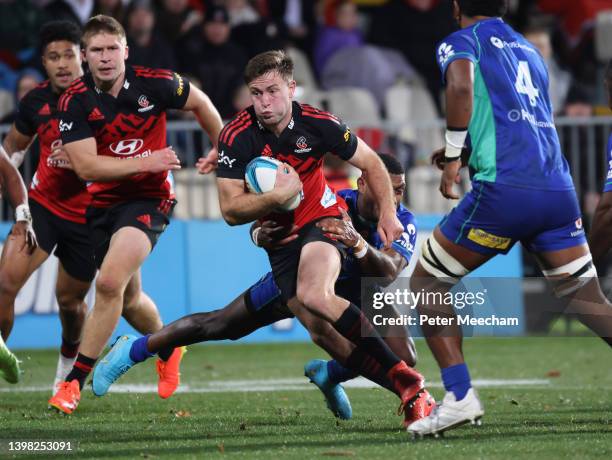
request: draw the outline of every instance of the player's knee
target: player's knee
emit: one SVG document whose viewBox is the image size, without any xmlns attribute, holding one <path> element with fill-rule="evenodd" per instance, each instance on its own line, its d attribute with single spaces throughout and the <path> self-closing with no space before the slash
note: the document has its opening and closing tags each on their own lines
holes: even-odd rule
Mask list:
<svg viewBox="0 0 612 460">
<path fill-rule="evenodd" d="M 81 293 L 68 292 L 64 292 L 58 291 L 56 295 L 57 300 L 59 308 L 61 311 L 69 313 L 77 313 L 84 307 L 84 303 L 85 295 Z"/>
<path fill-rule="evenodd" d="M 461 278 L 469 273 L 469 270 L 462 265 L 457 259 L 448 253 L 432 235 L 423 242 L 419 262 L 425 272 L 434 277 L 439 281 L 452 285 L 456 284 Z M 416 286 L 419 280 L 417 279 L 411 282 L 411 286 Z"/>
<path fill-rule="evenodd" d="M 296 295 L 299 302 L 303 304 L 308 310 L 319 313 L 324 311 L 330 305 L 333 296 L 333 292 L 323 292 L 310 288 L 310 286 L 298 286 Z"/>
<path fill-rule="evenodd" d="M 121 296 L 122 294 L 123 283 L 111 274 L 100 273 L 96 281 L 96 292 L 101 295 L 109 297 Z"/>
<path fill-rule="evenodd" d="M 560 298 L 571 296 L 581 289 L 585 285 L 597 277 L 597 271 L 592 260 L 591 254 L 587 254 L 572 261 L 560 267 L 543 271 L 543 273 L 552 285 L 553 290 L 556 296 Z"/>
</svg>

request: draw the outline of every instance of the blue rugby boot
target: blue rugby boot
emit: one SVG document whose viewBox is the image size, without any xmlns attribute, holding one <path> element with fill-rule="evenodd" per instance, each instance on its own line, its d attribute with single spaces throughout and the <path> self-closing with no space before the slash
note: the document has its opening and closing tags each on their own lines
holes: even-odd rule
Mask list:
<svg viewBox="0 0 612 460">
<path fill-rule="evenodd" d="M 130 357 L 130 351 L 133 342 L 137 340 L 137 336 L 125 335 L 117 338 L 108 354 L 98 363 L 93 372 L 93 383 L 92 387 L 93 393 L 97 396 L 102 396 L 107 393 L 111 385 L 132 367 L 135 363 Z"/>
<path fill-rule="evenodd" d="M 305 376 L 321 390 L 325 397 L 327 406 L 337 418 L 347 420 L 352 418 L 352 410 L 349 399 L 342 386 L 330 381 L 327 370 L 327 361 L 323 360 L 312 360 L 304 366 Z"/>
</svg>

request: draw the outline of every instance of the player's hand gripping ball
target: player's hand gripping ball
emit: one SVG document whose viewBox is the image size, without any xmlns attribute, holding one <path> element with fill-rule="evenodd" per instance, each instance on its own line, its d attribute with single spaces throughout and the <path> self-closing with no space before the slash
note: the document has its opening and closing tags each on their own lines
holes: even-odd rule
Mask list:
<svg viewBox="0 0 612 460">
<path fill-rule="evenodd" d="M 246 168 L 245 177 L 245 182 L 250 192 L 260 194 L 268 192 L 274 189 L 275 185 L 278 167 L 283 163 L 273 158 L 260 156 L 250 161 Z M 303 198 L 303 193 L 300 191 L 278 208 L 279 211 L 288 212 L 296 209 L 299 205 Z"/>
</svg>

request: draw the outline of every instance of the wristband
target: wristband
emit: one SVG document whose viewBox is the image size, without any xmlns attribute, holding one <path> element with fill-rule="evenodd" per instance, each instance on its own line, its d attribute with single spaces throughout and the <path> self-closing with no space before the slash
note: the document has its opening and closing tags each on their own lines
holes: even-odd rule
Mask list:
<svg viewBox="0 0 612 460">
<path fill-rule="evenodd" d="M 445 152 L 445 161 L 453 161 L 461 158 L 461 153 L 464 146 L 466 137 L 468 133 L 467 129 L 455 130 L 447 128 L 445 136 L 446 143 Z"/>
<path fill-rule="evenodd" d="M 353 253 L 353 254 L 356 259 L 360 259 L 364 258 L 369 248 L 368 242 L 362 239 L 364 245 L 362 249 L 358 251 Z"/>
<path fill-rule="evenodd" d="M 15 220 L 16 222 L 25 221 L 31 224 L 32 220 L 32 219 L 30 211 L 28 205 L 24 204 L 20 204 L 15 210 Z"/>
<path fill-rule="evenodd" d="M 261 229 L 261 227 L 257 227 L 253 229 L 251 233 L 251 238 L 254 244 L 259 247 L 258 240 L 258 235 Z"/>
</svg>

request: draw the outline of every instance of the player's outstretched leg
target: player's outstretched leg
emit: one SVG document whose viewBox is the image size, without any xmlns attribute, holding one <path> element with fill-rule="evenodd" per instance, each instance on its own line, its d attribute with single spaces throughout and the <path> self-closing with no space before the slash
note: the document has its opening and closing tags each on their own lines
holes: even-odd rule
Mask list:
<svg viewBox="0 0 612 460">
<path fill-rule="evenodd" d="M 179 319 L 153 334 L 137 338 L 128 335 L 124 340 L 118 340 L 111 351 L 98 365 L 94 371 L 93 378 L 94 393 L 101 396 L 106 393 L 111 385 L 132 366 L 156 355 L 173 354 L 182 351 L 185 346 L 205 341 L 218 340 L 234 340 L 246 336 L 263 325 L 248 310 L 245 303 L 245 293 L 243 293 L 222 309 L 209 312 L 192 314 Z M 116 353 L 112 359 L 109 358 L 117 346 Z"/>
<path fill-rule="evenodd" d="M 341 419 L 347 420 L 352 417 L 352 408 L 349 399 L 341 384 L 333 381 L 330 377 L 329 368 L 329 363 L 336 363 L 336 361 L 327 361 L 316 359 L 308 362 L 304 367 L 305 375 L 308 379 L 320 389 L 324 396 L 328 407 L 335 416 Z"/>
<path fill-rule="evenodd" d="M 122 315 L 139 333 L 146 335 L 160 331 L 164 326 L 155 302 L 142 290 L 141 273 L 139 269 L 129 281 L 124 294 L 124 303 Z M 170 347 L 159 353 L 156 365 L 158 377 L 158 395 L 164 399 L 168 398 L 177 390 L 180 383 L 180 364 L 186 349 Z"/>
<path fill-rule="evenodd" d="M 4 342 L 0 334 L 0 376 L 9 383 L 14 384 L 18 383 L 20 374 L 19 360 L 16 357 L 9 349 Z"/>
</svg>

